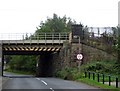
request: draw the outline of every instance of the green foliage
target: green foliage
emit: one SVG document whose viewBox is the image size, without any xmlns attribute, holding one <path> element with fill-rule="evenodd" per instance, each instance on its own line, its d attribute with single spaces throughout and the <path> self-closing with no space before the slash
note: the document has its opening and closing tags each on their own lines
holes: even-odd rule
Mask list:
<svg viewBox="0 0 120 91">
<path fill-rule="evenodd" d="M 27 33 L 25 39 L 28 40 L 26 39 L 32 38 L 32 39 L 36 38 L 37 34 L 41 33 L 42 32 L 67 32 L 71 31 L 71 25 L 76 23 L 74 22 L 76 21 L 72 21 L 71 18 L 66 18 L 68 17 L 64 16 L 62 18 L 57 15 L 58 14 L 53 14 L 53 17 L 51 18 L 47 18 L 47 19 L 44 23 L 42 20 L 34 35 L 30 35 L 32 36 L 28 37 Z M 34 56 L 25 56 L 22 55 L 18 56 L 12 56 L 10 61 L 9 64 L 8 63 L 10 69 L 13 70 L 28 71 L 30 71 L 34 73 L 36 69 L 36 57 Z M 41 37 L 44 38 L 44 37 L 45 36 Z"/>
<path fill-rule="evenodd" d="M 12 70 L 25 71 L 29 71 L 35 73 L 36 67 L 36 57 L 34 56 L 26 56 L 21 55 L 17 56 L 11 56 L 11 59 L 9 63 L 8 64 L 9 68 Z"/>
<path fill-rule="evenodd" d="M 81 66 L 81 70 L 87 71 L 91 71 L 99 73 L 103 73 L 110 74 L 118 75 L 119 72 L 117 67 L 119 66 L 115 66 L 118 64 L 116 64 L 116 60 L 102 60 L 100 61 L 92 61 L 88 63 Z"/>
<path fill-rule="evenodd" d="M 83 78 L 84 74 L 83 75 L 84 71 L 89 71 L 99 73 L 103 74 L 101 73 L 103 73 L 107 75 L 119 76 L 120 72 L 118 69 L 120 66 L 120 65 L 116 64 L 116 60 L 103 60 L 101 61 L 92 61 L 86 64 L 81 65 L 80 69 L 80 73 L 77 68 L 65 68 L 61 70 L 56 73 L 56 76 L 64 79 L 77 80 L 75 79 Z"/>
<path fill-rule="evenodd" d="M 21 70 L 15 70 L 8 69 L 4 70 L 7 72 L 11 72 L 16 74 L 29 75 L 36 75 L 32 72 L 28 71 L 23 70 L 25 71 Z"/>
<path fill-rule="evenodd" d="M 61 18 L 60 16 L 59 18 L 57 14 L 53 14 L 53 18 L 48 18 L 45 22 L 44 24 L 43 21 L 40 23 L 39 27 L 37 27 L 36 33 L 45 32 L 67 32 L 71 30 L 71 25 L 75 23 L 69 18 L 68 18 L 65 16 Z"/>
<path fill-rule="evenodd" d="M 76 80 L 83 77 L 84 73 L 83 75 L 83 72 L 78 72 L 78 69 L 76 68 L 65 68 L 61 70 L 56 72 L 56 77 L 59 77 L 66 80 Z"/>
<path fill-rule="evenodd" d="M 120 91 L 120 88 L 116 88 L 115 86 L 110 86 L 106 84 L 103 84 L 91 79 L 85 78 L 81 78 L 83 79 L 78 79 L 78 81 L 85 83 L 89 85 L 97 87 L 102 89 L 106 89 L 108 91 Z"/>
</svg>

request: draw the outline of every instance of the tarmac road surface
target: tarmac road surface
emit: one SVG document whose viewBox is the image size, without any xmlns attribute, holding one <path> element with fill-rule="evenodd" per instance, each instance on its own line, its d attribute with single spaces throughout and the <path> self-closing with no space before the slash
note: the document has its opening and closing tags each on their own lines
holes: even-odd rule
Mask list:
<svg viewBox="0 0 120 91">
<path fill-rule="evenodd" d="M 12 78 L 12 74 L 11 76 L 10 73 L 6 73 L 9 77 L 10 75 L 9 80 L 1 87 L 3 87 L 3 91 L 19 91 L 17 90 L 22 91 L 45 91 L 43 90 L 52 91 L 82 91 L 82 90 L 86 91 L 86 89 L 90 91 L 104 91 L 99 89 L 100 88 L 96 88 L 92 86 L 87 85 L 83 83 L 73 81 L 65 80 L 57 78 L 49 77 L 46 78 L 40 77 L 39 78 L 31 76 L 32 77 L 28 76 L 28 77 L 24 75 L 23 74 L 23 78 L 21 74 L 20 76 L 18 75 L 15 76 L 15 74 Z"/>
</svg>

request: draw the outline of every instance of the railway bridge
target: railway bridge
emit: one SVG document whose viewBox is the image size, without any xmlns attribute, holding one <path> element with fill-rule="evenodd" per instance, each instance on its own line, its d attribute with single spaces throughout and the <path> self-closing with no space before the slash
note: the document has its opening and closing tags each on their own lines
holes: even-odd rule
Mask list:
<svg viewBox="0 0 120 91">
<path fill-rule="evenodd" d="M 61 49 L 63 46 L 63 42 L 65 41 L 69 41 L 69 36 L 70 38 L 69 34 L 71 33 L 63 32 L 61 33 L 41 33 L 37 34 L 35 33 L 31 34 L 33 33 L 18 34 L 20 33 L 16 34 L 1 34 L 0 37 L 0 61 L 1 65 L 0 65 L 2 70 L 1 71 L 1 75 L 3 76 L 4 59 L 4 55 L 40 55 L 40 59 L 39 60 L 41 64 L 37 63 L 39 69 L 38 76 L 52 76 L 52 68 L 50 67 L 52 64 L 52 57 L 54 53 L 58 53 Z"/>
</svg>

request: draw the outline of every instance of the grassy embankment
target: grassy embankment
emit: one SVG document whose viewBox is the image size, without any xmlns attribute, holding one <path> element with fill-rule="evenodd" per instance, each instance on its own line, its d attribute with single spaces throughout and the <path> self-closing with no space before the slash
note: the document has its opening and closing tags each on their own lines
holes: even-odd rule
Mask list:
<svg viewBox="0 0 120 91">
<path fill-rule="evenodd" d="M 81 70 L 79 73 L 77 68 L 65 68 L 60 71 L 59 70 L 56 74 L 56 76 L 61 78 L 63 79 L 72 80 L 85 83 L 99 88 L 104 89 L 109 89 L 111 91 L 120 91 L 120 86 L 119 88 L 115 88 L 117 87 L 111 85 L 111 86 L 102 83 L 103 79 L 102 78 L 102 74 L 106 74 L 105 75 L 105 82 L 108 82 L 108 75 L 111 75 L 111 81 L 115 82 L 115 78 L 118 77 L 120 82 L 120 75 L 118 70 L 119 66 L 119 65 L 114 62 L 116 61 L 111 60 L 113 61 L 102 61 L 96 62 L 98 61 L 93 61 L 87 64 L 81 66 Z M 100 77 L 100 82 L 97 82 L 97 76 L 95 76 L 95 80 L 93 80 L 92 75 L 91 73 L 91 77 L 89 80 L 88 76 L 86 79 L 85 76 L 84 71 L 89 71 L 97 73 L 100 73 L 101 74 Z"/>
</svg>

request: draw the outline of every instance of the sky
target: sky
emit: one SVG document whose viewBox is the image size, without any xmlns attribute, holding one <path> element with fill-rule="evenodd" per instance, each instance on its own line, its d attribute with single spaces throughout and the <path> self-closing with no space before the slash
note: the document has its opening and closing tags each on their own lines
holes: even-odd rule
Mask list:
<svg viewBox="0 0 120 91">
<path fill-rule="evenodd" d="M 44 21 L 48 18 L 46 17 L 52 17 L 53 15 L 53 13 L 55 13 L 59 16 L 62 17 L 65 15 L 76 21 L 79 23 L 81 22 L 83 25 L 87 25 L 89 27 L 116 27 L 118 24 L 118 1 L 120 0 L 0 0 L 0 33 L 31 33 L 35 32 L 36 28 L 37 27 L 39 26 L 41 21 L 45 22 Z"/>
</svg>

